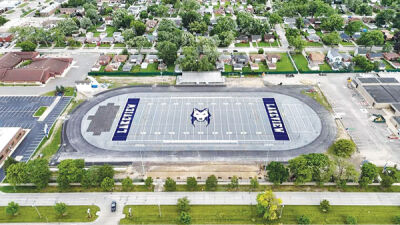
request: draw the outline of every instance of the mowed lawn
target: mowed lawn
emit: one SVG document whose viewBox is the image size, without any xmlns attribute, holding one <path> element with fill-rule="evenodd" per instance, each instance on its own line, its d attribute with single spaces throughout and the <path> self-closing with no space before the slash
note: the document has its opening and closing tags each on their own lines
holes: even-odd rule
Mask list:
<svg viewBox="0 0 400 225">
<path fill-rule="evenodd" d="M 45 112 L 48 107 L 46 106 L 41 106 L 34 114 L 33 116 L 36 117 L 40 117 Z"/>
<path fill-rule="evenodd" d="M 297 217 L 301 215 L 305 215 L 310 218 L 312 224 L 344 224 L 347 216 L 353 216 L 357 218 L 358 224 L 392 224 L 395 216 L 400 215 L 400 207 L 394 206 L 332 206 L 330 213 L 321 213 L 318 206 L 290 206 L 288 205 L 284 207 L 282 218 L 275 224 L 281 223 L 284 224 L 297 224 Z M 191 207 L 190 213 L 192 220 L 192 224 L 263 224 L 263 221 L 256 215 L 256 206 L 240 205 L 197 205 Z M 159 217 L 159 210 L 158 206 L 140 206 L 126 206 L 123 213 L 127 214 L 127 218 L 121 220 L 120 224 L 178 224 L 178 214 L 176 206 L 161 206 L 161 217 Z M 128 208 L 132 208 L 133 217 L 129 219 L 128 214 Z"/>
<path fill-rule="evenodd" d="M 281 53 L 281 58 L 277 63 L 277 69 L 275 70 L 269 70 L 271 71 L 286 72 L 284 71 L 291 72 L 295 72 L 295 70 L 294 66 L 293 66 L 291 61 L 288 56 L 287 53 Z"/>
<path fill-rule="evenodd" d="M 309 67 L 308 66 L 308 62 L 306 58 L 301 54 L 294 54 L 296 55 L 292 55 L 292 57 L 295 63 L 298 70 L 301 71 L 310 71 Z"/>
<path fill-rule="evenodd" d="M 20 206 L 19 214 L 16 216 L 10 216 L 5 213 L 5 206 L 0 207 L 0 223 L 23 222 L 29 223 L 32 222 L 89 222 L 94 221 L 97 217 L 96 212 L 100 210 L 98 206 L 89 205 L 87 206 L 67 206 L 67 215 L 63 217 L 59 217 L 57 216 L 53 206 L 37 206 L 37 208 L 40 213 L 42 217 L 40 218 L 37 212 L 34 207 L 26 206 Z M 87 212 L 88 207 L 91 211 L 92 217 L 88 219 Z"/>
</svg>

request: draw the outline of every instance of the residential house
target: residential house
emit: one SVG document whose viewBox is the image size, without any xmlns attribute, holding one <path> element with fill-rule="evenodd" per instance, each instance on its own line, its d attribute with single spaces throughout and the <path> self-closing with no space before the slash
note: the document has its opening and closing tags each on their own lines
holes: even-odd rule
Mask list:
<svg viewBox="0 0 400 225">
<path fill-rule="evenodd" d="M 357 41 L 361 36 L 361 34 L 362 33 L 358 32 L 354 34 L 350 37 L 354 40 L 352 41 Z"/>
<path fill-rule="evenodd" d="M 151 34 L 144 34 L 143 36 L 147 38 L 147 39 L 150 43 L 154 44 L 157 39 L 157 37 Z"/>
<path fill-rule="evenodd" d="M 108 16 L 104 18 L 104 22 L 106 26 L 109 25 L 107 26 L 112 26 L 113 24 L 113 20 L 111 16 Z"/>
<path fill-rule="evenodd" d="M 232 55 L 228 54 L 222 54 L 218 57 L 218 61 L 223 63 L 224 64 L 231 64 L 232 60 Z"/>
<path fill-rule="evenodd" d="M 252 42 L 257 42 L 257 43 L 262 41 L 261 36 L 262 35 L 251 35 L 251 38 Z"/>
<path fill-rule="evenodd" d="M 103 66 L 104 66 L 110 63 L 111 59 L 111 56 L 103 54 L 102 56 L 101 54 L 98 60 L 99 64 Z"/>
<path fill-rule="evenodd" d="M 53 15 L 57 9 L 61 8 L 61 4 L 57 2 L 54 2 L 54 3 L 39 11 L 41 17 L 47 17 Z"/>
<path fill-rule="evenodd" d="M 351 37 L 344 32 L 340 32 L 339 35 L 342 41 L 347 42 L 349 42 L 351 38 Z"/>
<path fill-rule="evenodd" d="M 92 37 L 90 38 L 86 38 L 86 43 L 94 44 L 99 45 L 100 43 L 100 39 L 101 41 L 100 37 Z"/>
<path fill-rule="evenodd" d="M 154 63 L 159 61 L 159 59 L 157 55 L 148 54 L 147 56 L 146 54 L 145 62 L 150 63 Z"/>
<path fill-rule="evenodd" d="M 267 65 L 270 70 L 276 70 L 277 68 L 277 62 L 281 59 L 281 55 L 279 54 L 267 53 L 266 56 L 266 61 Z"/>
<path fill-rule="evenodd" d="M 378 70 L 385 70 L 386 68 L 386 64 L 381 60 L 379 61 L 378 62 Z"/>
<path fill-rule="evenodd" d="M 378 53 L 370 52 L 366 54 L 366 56 L 369 60 L 374 61 L 379 61 L 383 58 L 383 54 L 382 53 Z"/>
<path fill-rule="evenodd" d="M 224 6 L 221 5 L 219 8 L 215 9 L 214 10 L 214 14 L 217 15 L 225 15 L 225 10 Z"/>
<path fill-rule="evenodd" d="M 294 25 L 295 27 L 296 19 L 294 18 L 284 18 L 284 24 L 289 25 L 287 26 Z"/>
<path fill-rule="evenodd" d="M 134 55 L 130 55 L 129 60 L 130 63 L 134 65 L 140 65 L 142 63 L 143 59 L 143 55 L 141 54 L 138 54 Z"/>
<path fill-rule="evenodd" d="M 265 57 L 263 54 L 251 54 L 250 56 L 250 60 L 255 63 L 257 63 L 265 61 L 266 58 Z"/>
<path fill-rule="evenodd" d="M 246 12 L 253 14 L 254 14 L 254 9 L 252 5 L 248 4 L 246 8 Z"/>
<path fill-rule="evenodd" d="M 84 37 L 78 36 L 80 37 L 74 37 L 74 40 L 82 44 L 84 44 L 86 41 L 86 37 Z"/>
<path fill-rule="evenodd" d="M 396 53 L 383 53 L 383 56 L 386 60 L 391 61 L 397 61 L 400 57 L 400 55 Z"/>
<path fill-rule="evenodd" d="M 381 30 L 381 31 L 384 35 L 385 40 L 387 41 L 391 41 L 393 39 L 394 35 L 389 32 L 391 31 L 385 30 Z"/>
<path fill-rule="evenodd" d="M 234 10 L 232 6 L 230 4 L 227 8 L 226 6 L 225 12 L 228 14 L 234 14 Z"/>
<path fill-rule="evenodd" d="M 339 49 L 330 49 L 327 54 L 326 59 L 326 60 L 333 70 L 337 70 L 344 69 L 349 67 L 351 63 L 351 57 L 349 54 L 341 53 L 337 50 Z"/>
<path fill-rule="evenodd" d="M 13 38 L 13 34 L 11 33 L 0 33 L 0 42 L 11 42 Z"/>
<path fill-rule="evenodd" d="M 309 34 L 316 34 L 316 33 L 315 29 L 307 28 L 306 28 L 303 30 Z"/>
<path fill-rule="evenodd" d="M 366 48 L 359 47 L 357 48 L 356 49 L 354 53 L 355 56 L 359 55 L 363 56 L 367 56 L 365 55 L 370 51 Z"/>
<path fill-rule="evenodd" d="M 120 62 L 118 63 L 126 62 L 128 58 L 128 55 L 116 55 L 114 56 L 112 61 L 115 62 Z"/>
<path fill-rule="evenodd" d="M 150 20 L 150 19 L 146 21 L 146 28 L 149 30 L 156 27 L 158 22 L 157 20 Z"/>
<path fill-rule="evenodd" d="M 238 43 L 248 43 L 249 41 L 249 37 L 245 35 L 240 35 L 236 38 L 235 42 Z"/>
<path fill-rule="evenodd" d="M 321 39 L 318 35 L 314 34 L 311 34 L 307 36 L 307 41 L 317 43 L 321 41 Z"/>
<path fill-rule="evenodd" d="M 239 53 L 241 54 L 236 54 L 232 56 L 232 60 L 234 64 L 242 64 L 244 66 L 248 65 L 249 61 L 249 59 L 248 55 L 244 53 Z"/>
<path fill-rule="evenodd" d="M 60 14 L 63 14 L 70 15 L 74 13 L 77 13 L 78 12 L 78 8 L 60 8 L 59 11 L 60 9 Z"/>
<path fill-rule="evenodd" d="M 163 71 L 167 69 L 167 65 L 164 63 L 160 63 L 159 62 L 158 67 L 157 69 L 161 71 Z"/>
<path fill-rule="evenodd" d="M 272 34 L 264 34 L 264 42 L 271 43 L 273 43 L 275 40 L 275 36 Z"/>
<path fill-rule="evenodd" d="M 105 32 L 106 30 L 106 24 L 103 24 L 96 29 L 98 33 L 99 32 Z"/>
<path fill-rule="evenodd" d="M 131 71 L 133 65 L 130 63 L 125 63 L 122 68 L 122 71 L 127 72 Z"/>
<path fill-rule="evenodd" d="M 259 70 L 259 65 L 256 63 L 250 63 L 250 66 L 251 70 L 255 71 L 253 70 Z"/>
<path fill-rule="evenodd" d="M 103 44 L 110 44 L 110 45 L 114 43 L 114 38 L 112 37 L 105 37 L 101 39 L 100 43 Z"/>
<path fill-rule="evenodd" d="M 324 60 L 325 56 L 323 53 L 319 52 L 311 52 L 307 55 L 308 63 L 309 61 L 308 66 L 311 70 L 319 70 L 319 65 L 324 64 Z"/>
</svg>

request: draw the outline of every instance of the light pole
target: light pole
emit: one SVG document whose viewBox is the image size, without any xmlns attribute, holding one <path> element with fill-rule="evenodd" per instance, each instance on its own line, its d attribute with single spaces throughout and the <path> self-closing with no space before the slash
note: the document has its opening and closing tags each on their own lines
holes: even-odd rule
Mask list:
<svg viewBox="0 0 400 225">
<path fill-rule="evenodd" d="M 281 218 L 283 212 L 284 204 L 283 206 L 282 204 L 280 213 L 279 218 Z"/>
</svg>

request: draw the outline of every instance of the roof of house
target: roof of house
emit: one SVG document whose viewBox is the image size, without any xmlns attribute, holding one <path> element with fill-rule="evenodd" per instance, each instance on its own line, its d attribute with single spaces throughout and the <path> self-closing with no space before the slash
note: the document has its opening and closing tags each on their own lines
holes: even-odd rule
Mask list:
<svg viewBox="0 0 400 225">
<path fill-rule="evenodd" d="M 113 61 L 121 62 L 125 62 L 128 58 L 128 55 L 116 55 L 113 57 Z"/>
<path fill-rule="evenodd" d="M 315 34 L 311 34 L 307 36 L 307 39 L 313 41 L 320 41 L 320 37 L 317 35 Z"/>
<path fill-rule="evenodd" d="M 108 63 L 111 59 L 112 58 L 108 55 L 100 55 L 99 57 L 99 61 L 108 61 Z"/>
<path fill-rule="evenodd" d="M 350 38 L 351 37 L 344 32 L 342 32 L 339 34 L 341 39 L 344 40 L 349 40 Z"/>
<path fill-rule="evenodd" d="M 25 60 L 30 60 L 38 56 L 40 54 L 37 52 L 9 52 L 0 58 L 0 68 L 12 68 L 19 64 L 21 62 Z"/>
<path fill-rule="evenodd" d="M 338 49 L 335 49 L 333 48 L 329 50 L 327 54 L 328 59 L 329 58 L 341 57 L 343 56 L 339 53 Z"/>
<path fill-rule="evenodd" d="M 250 57 L 251 60 L 253 61 L 257 59 L 261 60 L 265 60 L 265 56 L 262 54 L 251 54 Z"/>
<path fill-rule="evenodd" d="M 71 58 L 34 58 L 32 63 L 23 68 L 30 69 L 34 69 L 34 70 L 38 69 L 47 70 L 52 74 L 62 74 L 67 67 L 72 63 L 73 59 Z"/>
<path fill-rule="evenodd" d="M 134 55 L 130 55 L 129 60 L 143 60 L 143 55 L 141 54 L 136 54 Z"/>
<path fill-rule="evenodd" d="M 19 69 L 0 69 L 0 80 L 3 82 L 38 82 L 45 83 L 50 76 L 49 70 L 37 69 L 28 69 L 23 68 Z"/>
<path fill-rule="evenodd" d="M 264 34 L 264 39 L 275 39 L 275 36 L 272 34 Z"/>
<path fill-rule="evenodd" d="M 382 53 L 378 53 L 370 52 L 371 53 L 367 53 L 367 57 L 370 58 L 382 58 L 383 56 L 383 54 Z"/>
<path fill-rule="evenodd" d="M 386 59 L 391 60 L 395 60 L 399 58 L 400 58 L 400 55 L 396 53 L 390 52 L 392 53 L 383 53 L 383 55 Z"/>
<path fill-rule="evenodd" d="M 281 57 L 281 55 L 279 54 L 267 53 L 266 56 L 268 61 L 272 61 L 273 58 L 275 58 L 279 60 Z"/>
<path fill-rule="evenodd" d="M 309 55 L 310 60 L 313 61 L 324 61 L 325 55 L 323 53 L 319 52 L 310 52 Z"/>
</svg>

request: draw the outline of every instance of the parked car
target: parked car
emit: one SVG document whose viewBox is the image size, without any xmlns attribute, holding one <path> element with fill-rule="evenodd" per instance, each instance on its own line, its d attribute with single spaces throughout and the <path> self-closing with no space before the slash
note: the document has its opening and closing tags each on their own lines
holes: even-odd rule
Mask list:
<svg viewBox="0 0 400 225">
<path fill-rule="evenodd" d="M 320 73 L 319 76 L 327 76 L 327 74 L 325 73 Z"/>
<path fill-rule="evenodd" d="M 294 77 L 294 74 L 286 74 L 286 77 Z"/>
<path fill-rule="evenodd" d="M 111 206 L 111 212 L 115 212 L 116 210 L 116 201 L 112 201 Z"/>
</svg>

